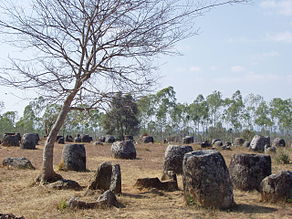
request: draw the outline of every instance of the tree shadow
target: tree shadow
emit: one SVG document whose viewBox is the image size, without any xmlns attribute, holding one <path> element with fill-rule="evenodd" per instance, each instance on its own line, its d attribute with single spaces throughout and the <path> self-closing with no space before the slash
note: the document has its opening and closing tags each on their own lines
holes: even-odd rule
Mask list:
<svg viewBox="0 0 292 219">
<path fill-rule="evenodd" d="M 127 197 L 139 199 L 150 198 L 144 195 L 138 194 L 123 193 L 120 195 Z"/>
<path fill-rule="evenodd" d="M 244 204 L 238 204 L 230 211 L 234 212 L 250 214 L 248 213 L 272 213 L 278 210 L 279 209 L 268 207 L 256 205 Z"/>
</svg>

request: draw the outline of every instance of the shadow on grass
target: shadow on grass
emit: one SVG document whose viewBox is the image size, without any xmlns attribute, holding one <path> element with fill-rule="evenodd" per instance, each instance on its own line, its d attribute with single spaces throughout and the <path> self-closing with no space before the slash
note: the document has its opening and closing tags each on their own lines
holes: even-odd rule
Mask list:
<svg viewBox="0 0 292 219">
<path fill-rule="evenodd" d="M 135 194 L 126 193 L 123 193 L 120 195 L 127 197 L 139 199 L 150 198 L 146 196 L 145 195 Z"/>
<path fill-rule="evenodd" d="M 279 209 L 268 207 L 256 205 L 244 204 L 238 204 L 230 211 L 234 212 L 243 213 L 272 213 L 278 210 Z"/>
</svg>

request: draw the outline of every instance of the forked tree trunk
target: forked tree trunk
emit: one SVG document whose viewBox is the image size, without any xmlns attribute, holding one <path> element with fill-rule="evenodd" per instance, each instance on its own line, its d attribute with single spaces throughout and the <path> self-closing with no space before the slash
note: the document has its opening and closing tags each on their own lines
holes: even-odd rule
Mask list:
<svg viewBox="0 0 292 219">
<path fill-rule="evenodd" d="M 59 179 L 62 179 L 62 176 L 56 173 L 55 172 L 53 166 L 53 155 L 54 145 L 56 141 L 58 133 L 63 125 L 67 115 L 70 110 L 70 106 L 74 98 L 78 91 L 78 89 L 74 89 L 68 96 L 65 100 L 62 107 L 60 112 L 53 126 L 48 135 L 43 152 L 43 160 L 41 172 L 39 176 L 37 177 L 36 181 L 42 183 L 48 183 L 56 181 Z"/>
</svg>

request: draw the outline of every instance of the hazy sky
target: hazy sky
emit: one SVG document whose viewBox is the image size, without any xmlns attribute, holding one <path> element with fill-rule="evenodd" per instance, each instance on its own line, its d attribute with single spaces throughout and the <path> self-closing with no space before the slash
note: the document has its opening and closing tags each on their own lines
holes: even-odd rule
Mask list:
<svg viewBox="0 0 292 219">
<path fill-rule="evenodd" d="M 222 92 L 224 97 L 231 96 L 235 91 L 239 89 L 245 97 L 249 93 L 259 94 L 269 101 L 272 97 L 292 98 L 292 0 L 254 0 L 252 4 L 236 5 L 214 9 L 196 20 L 196 26 L 201 28 L 198 35 L 180 43 L 177 48 L 184 56 L 165 57 L 160 61 L 164 63 L 160 68 L 160 74 L 162 77 L 158 89 L 172 85 L 177 93 L 178 102 L 192 102 L 198 94 L 209 95 L 213 90 L 218 90 Z M 12 89 L 0 87 L 0 100 L 5 102 L 5 106 L 6 110 L 17 110 L 21 116 L 24 107 L 28 102 L 19 97 L 29 97 L 32 93 L 20 93 Z M 0 47 L 2 51 L 12 50 L 6 46 L 0 43 Z M 4 56 L 0 54 L 0 59 Z"/>
</svg>

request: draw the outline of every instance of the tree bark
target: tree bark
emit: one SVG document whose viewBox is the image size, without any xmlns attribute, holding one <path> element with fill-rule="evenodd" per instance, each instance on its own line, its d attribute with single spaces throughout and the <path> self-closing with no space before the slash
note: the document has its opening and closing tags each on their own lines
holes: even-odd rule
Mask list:
<svg viewBox="0 0 292 219">
<path fill-rule="evenodd" d="M 60 112 L 47 138 L 43 152 L 43 160 L 41 172 L 39 176 L 37 177 L 36 181 L 41 183 L 41 184 L 53 182 L 63 178 L 62 177 L 62 176 L 58 174 L 54 171 L 53 164 L 53 155 L 54 145 L 57 139 L 57 136 L 60 130 L 63 125 L 67 115 L 70 110 L 70 106 L 72 102 L 78 91 L 76 87 L 67 97 L 64 102 Z"/>
</svg>

